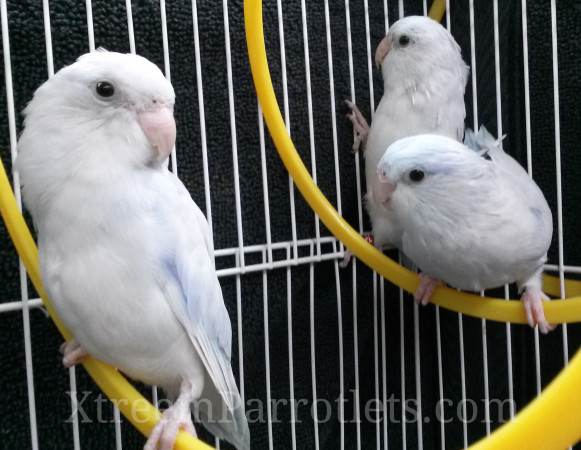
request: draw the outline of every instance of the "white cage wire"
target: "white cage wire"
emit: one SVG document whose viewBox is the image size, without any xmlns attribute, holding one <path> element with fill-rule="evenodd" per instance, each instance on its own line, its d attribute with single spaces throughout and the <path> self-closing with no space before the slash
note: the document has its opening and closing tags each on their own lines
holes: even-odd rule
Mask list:
<svg viewBox="0 0 581 450">
<path fill-rule="evenodd" d="M 269 185 L 281 181 L 268 176 L 268 152 L 272 150 L 259 107 L 254 131 L 260 145 L 252 150 L 239 148 L 237 118 L 249 105 L 235 102 L 235 78 L 231 57 L 245 45 L 237 41 L 232 47 L 230 17 L 241 12 L 240 2 L 222 0 L 225 65 L 230 147 L 235 211 L 235 245 L 217 247 L 216 255 L 219 277 L 235 279 L 234 299 L 237 313 L 231 322 L 238 331 L 233 353 L 237 353 L 239 385 L 243 399 L 247 383 L 264 383 L 266 391 L 266 414 L 267 444 L 269 448 L 287 448 L 288 444 L 277 443 L 273 429 L 270 360 L 273 349 L 269 341 L 269 307 L 274 297 L 283 298 L 287 306 L 288 399 L 295 400 L 294 381 L 293 307 L 309 308 L 311 399 L 313 403 L 313 439 L 308 448 L 320 448 L 317 402 L 317 371 L 326 370 L 317 366 L 317 353 L 326 350 L 316 343 L 316 330 L 319 319 L 314 316 L 316 267 L 323 263 L 332 264 L 337 308 L 338 373 L 328 375 L 338 379 L 337 398 L 344 398 L 345 347 L 349 347 L 348 357 L 352 359 L 354 402 L 354 427 L 345 428 L 343 402 L 337 404 L 340 448 L 363 448 L 361 424 L 364 406 L 360 400 L 360 327 L 373 327 L 373 395 L 387 405 L 389 384 L 398 384 L 402 404 L 408 395 L 416 400 L 418 417 L 422 418 L 422 348 L 420 315 L 417 304 L 413 306 L 413 330 L 406 329 L 404 291 L 394 299 L 387 298 L 385 283 L 372 272 L 363 272 L 355 260 L 348 269 L 340 270 L 338 265 L 345 248 L 325 230 L 315 215 L 311 234 L 303 238 L 297 230 L 297 221 L 305 219 L 296 211 L 305 205 L 288 177 L 289 210 L 270 204 Z M 274 0 L 266 5 L 279 46 L 271 62 L 280 66 L 280 98 L 288 131 L 303 143 L 314 180 L 323 183 L 340 214 L 345 208 L 341 183 L 346 177 L 355 179 L 357 205 L 354 224 L 361 233 L 366 232 L 360 170 L 363 164 L 361 155 L 354 155 L 352 173 L 341 172 L 339 161 L 351 142 L 340 142 L 338 129 L 349 126 L 342 122 L 337 106 L 342 101 L 335 86 L 338 70 L 333 54 L 334 42 L 342 39 L 347 47 L 347 71 L 340 74 L 349 84 L 348 96 L 355 102 L 361 97 L 368 100 L 371 117 L 379 97 L 372 61 L 372 52 L 375 45 L 370 27 L 370 16 L 381 17 L 386 33 L 396 17 L 389 17 L 390 7 L 397 10 L 398 18 L 408 14 L 408 2 L 357 2 L 358 16 L 352 15 L 354 1 L 341 2 L 345 23 L 331 23 L 329 0 L 322 2 L 325 42 L 309 42 L 309 8 L 306 0 L 290 3 Z M 559 273 L 562 294 L 565 298 L 564 275 L 581 273 L 581 266 L 565 264 L 563 185 L 561 154 L 557 9 L 556 0 L 550 0 L 546 17 L 551 30 L 552 85 L 547 87 L 553 94 L 556 209 L 556 258 L 546 265 L 546 270 Z M 193 193 L 195 199 L 203 199 L 208 220 L 213 229 L 211 166 L 212 153 L 208 150 L 207 120 L 215 120 L 205 101 L 204 92 L 215 80 L 202 77 L 202 60 L 211 56 L 201 54 L 198 3 L 192 0 L 191 12 L 195 70 L 195 89 L 203 173 L 203 191 Z M 30 309 L 41 306 L 39 298 L 30 298 L 24 267 L 19 265 L 21 300 L 6 299 L 0 303 L 0 323 L 10 312 L 21 311 L 23 331 L 31 449 L 44 448 L 37 430 L 38 421 L 32 349 Z M 245 307 L 241 285 L 246 276 L 259 273 L 262 278 L 264 361 L 258 362 L 245 353 L 242 312 Z M 247 151 L 259 152 L 260 176 L 256 189 L 263 202 L 264 240 L 250 243 L 246 240 L 243 213 L 245 206 L 241 193 L 240 180 L 249 175 L 240 170 L 239 161 Z M 15 158 L 18 131 L 14 95 L 10 42 L 11 23 L 7 0 L 0 0 L 8 129 L 11 157 Z M 520 0 L 527 170 L 534 176 L 534 151 L 531 134 L 527 7 L 526 0 Z M 430 440 L 429 448 L 447 448 L 447 423 L 444 417 L 439 421 L 436 442 L 425 434 L 424 420 L 410 421 L 401 407 L 401 448 L 424 448 L 425 441 Z M 480 123 L 477 91 L 480 63 L 477 59 L 474 0 L 470 0 L 464 13 L 469 17 L 469 53 L 463 55 L 471 67 L 472 124 L 475 129 Z M 503 134 L 499 13 L 499 0 L 491 0 L 493 12 L 495 106 L 498 136 Z M 488 335 L 489 325 L 483 318 L 480 322 L 484 419 L 485 434 L 490 434 L 494 427 L 491 411 Z M 436 343 L 437 398 L 446 399 L 445 347 L 441 330 L 441 310 L 436 305 L 433 315 Z M 314 46 L 326 57 L 324 70 L 316 69 L 317 77 L 327 76 L 329 105 L 313 104 L 312 53 Z M 459 356 L 458 365 L 462 411 L 466 417 L 468 403 L 464 316 L 457 314 Z M 289 76 L 288 37 L 288 29 L 301 34 L 305 84 Z M 511 418 L 515 415 L 512 325 L 506 324 L 504 328 L 507 361 L 505 378 Z M 77 368 L 69 369 L 73 438 L 72 449 L 82 448 L 79 427 L 77 388 Z M 47 76 L 55 73 L 49 0 L 43 0 L 41 7 L 43 15 Z M 298 303 L 292 292 L 292 280 L 296 273 L 294 268 L 303 265 L 309 267 L 309 303 Z M 164 72 L 170 80 L 172 63 L 168 41 L 168 19 L 165 0 L 159 0 Z M 385 406 L 381 411 L 383 418 L 373 424 L 376 448 L 388 448 L 391 426 Z M 535 329 L 533 343 L 536 393 L 549 381 L 542 376 L 542 340 Z M 290 240 L 273 237 L 271 222 L 275 214 L 285 214 L 290 220 Z M 95 39 L 92 1 L 86 0 L 84 7 L 89 51 L 102 44 Z M 142 51 L 136 44 L 132 0 L 126 0 L 125 7 L 130 52 Z M 307 117 L 290 117 L 291 96 L 298 92 L 306 97 Z M 330 122 L 332 140 L 324 145 L 317 141 L 317 119 L 323 116 Z M 246 380 L 244 368 L 249 364 L 265 364 L 265 380 Z M 286 281 L 279 292 L 268 291 L 268 277 L 272 271 L 283 271 Z M 361 323 L 358 318 L 360 302 L 373 302 L 373 324 Z M 365 55 L 356 55 L 362 66 L 354 61 L 354 22 L 364 33 L 357 33 L 357 38 L 364 38 Z M 388 379 L 387 361 L 390 353 L 399 360 L 399 380 Z M 116 408 L 114 414 L 115 448 L 122 449 L 122 421 Z M 564 366 L 570 354 L 568 327 L 564 325 L 557 333 L 561 334 Z M 290 407 L 291 449 L 301 448 L 296 436 L 296 410 Z M 462 421 L 462 445 L 466 447 L 481 436 L 469 434 L 469 423 Z M 388 342 L 387 320 L 398 322 L 399 342 Z M 300 24 L 285 22 L 286 8 L 300 10 Z M 181 175 L 176 152 L 189 151 L 178 144 L 171 157 L 171 168 Z M 358 286 L 372 282 L 372 298 L 359 298 Z M 399 316 L 387 319 L 387 301 L 396 301 Z M 348 342 L 343 332 L 345 310 L 352 314 Z M 446 0 L 446 24 L 453 34 L 451 15 L 455 6 Z M 369 90 L 363 95 L 356 88 L 356 79 L 365 81 Z M 14 174 L 14 189 L 20 202 L 18 175 Z M 424 0 L 418 13 L 427 14 L 429 4 Z M 344 278 L 350 278 L 351 293 L 344 288 Z M 154 387 L 151 398 L 157 403 L 157 393 Z M 413 355 L 412 365 L 406 358 L 411 351 Z M 410 387 L 410 369 L 415 383 Z M 322 167 L 325 175 L 329 179 L 321 180 Z M 332 150 L 322 154 L 321 147 Z M 342 28 L 340 35 L 331 32 Z"/>
</svg>

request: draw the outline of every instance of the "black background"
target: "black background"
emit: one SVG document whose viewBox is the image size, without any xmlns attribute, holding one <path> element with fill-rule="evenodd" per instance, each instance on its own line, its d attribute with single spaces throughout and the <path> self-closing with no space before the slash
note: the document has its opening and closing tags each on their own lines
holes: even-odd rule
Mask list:
<svg viewBox="0 0 581 450">
<path fill-rule="evenodd" d="M 237 246 L 234 186 L 222 2 L 199 1 L 198 12 L 214 236 L 217 249 Z M 581 5 L 569 0 L 557 4 L 564 258 L 567 265 L 581 265 L 581 242 L 578 238 L 581 160 L 577 143 L 581 140 L 579 93 Z M 264 243 L 266 233 L 261 177 L 257 104 L 246 55 L 241 1 L 232 1 L 228 5 L 244 240 L 245 245 Z M 178 173 L 203 211 L 205 207 L 191 4 L 186 1 L 167 1 L 167 19 L 171 76 L 176 91 Z M 557 264 L 557 202 L 550 2 L 542 0 L 528 4 L 533 174 L 552 206 L 556 230 L 548 262 Z M 72 426 L 66 420 L 70 413 L 69 375 L 62 367 L 57 350 L 62 338 L 40 309 L 30 311 L 37 422 L 40 448 L 59 449 L 72 448 Z M 18 311 L 0 315 L 0 448 L 27 448 L 30 441 L 22 314 Z M 515 0 L 501 0 L 499 13 L 502 119 L 505 148 L 525 166 L 526 156 L 521 3 Z M 318 183 L 336 205 L 330 94 L 323 1 L 308 1 L 307 10 Z M 7 1 L 17 126 L 21 130 L 20 112 L 47 75 L 41 1 Z M 344 116 L 343 99 L 350 96 L 349 71 L 344 2 L 329 2 L 333 56 L 338 148 L 343 214 L 354 226 L 358 223 L 354 161 L 351 153 L 352 131 Z M 316 331 L 317 397 L 334 401 L 339 393 L 338 313 L 334 263 L 324 262 L 313 265 Z M 309 325 L 309 264 L 291 269 L 295 398 L 309 401 L 298 409 L 297 448 L 314 448 Z M 283 3 L 291 134 L 305 162 L 310 162 L 308 116 L 300 0 L 290 0 Z M 266 400 L 262 272 L 240 276 L 243 326 L 245 398 Z M 364 418 L 365 404 L 375 396 L 372 274 L 357 264 L 358 332 L 362 449 L 376 446 L 376 425 Z M 289 398 L 286 268 L 267 272 L 272 399 Z M 497 130 L 492 1 L 476 1 L 475 10 L 478 121 L 495 134 Z M 434 306 L 420 309 L 421 383 L 424 449 L 440 448 L 440 429 L 434 410 L 439 399 Z M 458 314 L 441 310 L 441 330 L 443 353 L 444 396 L 454 402 L 446 411 L 446 448 L 463 446 L 462 425 L 455 412 L 462 398 Z M 73 62 L 77 56 L 88 51 L 85 2 L 62 0 L 49 2 L 55 70 Z M 480 319 L 463 318 L 467 397 L 477 402 L 476 418 L 467 428 L 469 443 L 485 435 L 482 336 Z M 353 420 L 354 359 L 352 278 L 351 269 L 340 271 L 346 405 L 345 448 L 356 448 L 356 427 Z M 288 177 L 267 135 L 268 192 L 273 242 L 291 240 Z M 514 397 L 519 409 L 535 396 L 536 388 L 533 332 L 528 327 L 512 326 Z M 385 284 L 386 398 L 402 399 L 398 289 Z M 130 51 L 124 1 L 93 0 L 95 45 L 122 52 Z M 163 67 L 160 6 L 155 1 L 132 1 L 137 52 Z M 82 449 L 115 448 L 114 424 L 96 423 L 98 390 L 83 370 L 77 369 L 78 397 L 91 393 L 83 404 L 92 422 L 79 425 Z M 368 118 L 370 106 L 363 0 L 350 2 L 356 101 Z M 488 364 L 490 399 L 508 398 L 506 325 L 487 322 Z M 0 301 L 14 301 L 20 298 L 17 257 L 2 225 L 0 225 Z M 265 31 L 273 81 L 283 104 L 276 1 L 265 1 Z M 543 386 L 563 367 L 563 341 L 561 327 L 540 341 Z M 405 398 L 416 398 L 412 301 L 404 300 Z M 471 63 L 468 0 L 451 1 L 451 27 L 467 62 Z M 237 279 L 231 276 L 220 279 L 234 328 L 233 366 L 238 377 Z M 280 422 L 273 424 L 274 448 L 291 448 L 290 410 L 281 403 L 278 410 Z M 369 1 L 371 51 L 384 34 L 383 1 Z M 319 426 L 320 448 L 339 448 L 339 425 L 335 406 L 330 420 Z M 296 192 L 298 238 L 314 237 L 314 215 Z M 7 109 L 4 99 L 0 104 L 0 152 L 3 162 L 10 167 Z M 251 423 L 252 448 L 268 448 L 267 424 Z M 122 432 L 123 448 L 140 448 L 144 439 L 124 421 Z M 402 425 L 391 420 L 387 427 L 389 448 L 402 448 Z M 581 342 L 579 327 L 569 326 L 569 354 L 573 354 Z M 418 448 L 415 422 L 405 427 L 407 448 Z M 473 126 L 472 81 L 467 85 L 467 125 Z M 405 15 L 423 13 L 421 0 L 405 1 Z M 380 73 L 373 71 L 375 104 L 381 95 Z M 389 1 L 389 23 L 398 17 L 397 2 Z M 112 405 L 103 405 L 104 420 L 112 421 Z M 218 260 L 219 267 L 233 267 L 233 257 Z M 492 409 L 492 429 L 498 425 L 499 415 Z M 397 420 L 401 416 L 401 403 L 394 403 Z M 6 96 L 4 83 L 0 87 L 3 100 Z"/>
</svg>

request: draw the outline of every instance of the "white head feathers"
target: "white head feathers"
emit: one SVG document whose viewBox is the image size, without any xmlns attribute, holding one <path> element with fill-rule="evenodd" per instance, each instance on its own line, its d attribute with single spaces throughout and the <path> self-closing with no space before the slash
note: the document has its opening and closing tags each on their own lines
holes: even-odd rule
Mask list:
<svg viewBox="0 0 581 450">
<path fill-rule="evenodd" d="M 92 180 L 113 179 L 118 172 L 129 167 L 137 167 L 161 163 L 156 151 L 161 147 L 172 147 L 175 136 L 175 124 L 173 120 L 174 90 L 157 66 L 143 57 L 100 50 L 82 56 L 73 64 L 62 69 L 37 89 L 33 98 L 24 111 L 25 127 L 18 144 L 18 154 L 17 167 L 22 177 L 24 198 L 33 212 L 35 203 L 44 202 L 62 186 L 65 181 L 75 177 L 88 182 Z M 149 118 L 153 114 L 159 120 L 143 124 L 142 117 Z"/>
<path fill-rule="evenodd" d="M 409 16 L 399 20 L 393 24 L 384 40 L 379 44 L 376 56 L 376 61 L 381 64 L 383 76 L 386 88 L 392 89 L 403 88 L 409 91 L 427 83 L 440 87 L 450 85 L 456 86 L 463 93 L 468 75 L 469 69 L 462 59 L 460 47 L 446 28 L 430 18 L 422 16 Z"/>
<path fill-rule="evenodd" d="M 477 152 L 470 151 L 461 143 L 447 137 L 436 135 L 420 135 L 401 139 L 392 144 L 382 157 L 378 166 L 380 176 L 389 178 L 394 183 L 409 181 L 409 173 L 414 170 L 423 172 L 425 176 L 413 184 L 418 184 L 430 177 L 453 177 L 472 178 L 476 175 L 488 173 L 495 167 Z"/>
</svg>

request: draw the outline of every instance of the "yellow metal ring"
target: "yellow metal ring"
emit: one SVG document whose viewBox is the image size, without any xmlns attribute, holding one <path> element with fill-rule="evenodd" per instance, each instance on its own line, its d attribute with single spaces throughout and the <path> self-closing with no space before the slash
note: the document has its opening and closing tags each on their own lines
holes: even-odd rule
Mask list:
<svg viewBox="0 0 581 450">
<path fill-rule="evenodd" d="M 265 47 L 261 0 L 244 0 L 246 36 L 252 73 L 258 98 L 272 138 L 282 160 L 298 188 L 313 210 L 317 212 L 324 224 L 360 259 L 390 281 L 412 293 L 418 285 L 418 277 L 388 258 L 368 243 L 341 217 L 315 184 L 297 152 L 285 126 L 272 85 Z M 489 437 L 475 444 L 472 448 L 479 450 L 532 449 L 561 450 L 581 439 L 581 352 L 580 350 L 570 364 L 544 391 L 542 395 L 532 402 L 512 421 L 499 429 Z M 439 305 L 462 313 L 494 320 L 526 323 L 522 306 L 518 303 L 497 299 L 487 299 L 441 287 L 434 293 L 433 302 Z M 564 301 L 554 301 L 544 306 L 548 320 L 554 324 L 581 320 L 581 297 Z M 439 11 L 443 11 L 442 6 L 443 1 L 439 1 Z"/>
<path fill-rule="evenodd" d="M 18 207 L 4 167 L 0 160 L 0 212 L 10 236 L 34 286 L 41 298 L 53 321 L 64 338 L 69 341 L 73 336 L 63 325 L 46 293 L 42 284 L 38 262 L 38 252 L 34 241 Z M 160 412 L 148 401 L 114 368 L 88 356 L 83 362 L 83 366 L 96 383 L 112 402 L 116 404 L 125 417 L 144 435 L 148 436 L 161 417 Z M 212 450 L 210 446 L 182 431 L 178 435 L 174 448 L 178 450 Z"/>
</svg>

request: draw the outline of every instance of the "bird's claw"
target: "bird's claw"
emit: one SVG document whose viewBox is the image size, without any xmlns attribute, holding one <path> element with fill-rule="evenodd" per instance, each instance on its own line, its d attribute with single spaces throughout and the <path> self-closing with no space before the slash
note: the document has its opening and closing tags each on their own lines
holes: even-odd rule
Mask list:
<svg viewBox="0 0 581 450">
<path fill-rule="evenodd" d="M 528 324 L 534 328 L 537 324 L 541 333 L 546 334 L 554 329 L 555 325 L 548 324 L 544 313 L 543 300 L 550 300 L 542 291 L 535 289 L 526 289 L 521 298 L 526 314 Z"/>
<path fill-rule="evenodd" d="M 172 406 L 163 412 L 162 417 L 152 431 L 144 447 L 144 450 L 170 450 L 172 449 L 178 433 L 181 429 L 191 434 L 195 437 L 197 436 L 191 417 L 191 413 L 189 408 L 189 404 L 184 404 L 178 401 Z"/>
<path fill-rule="evenodd" d="M 339 264 L 339 267 L 343 269 L 347 267 L 354 255 L 353 254 L 350 250 L 346 249 L 345 253 L 343 258 Z M 376 245 L 374 243 L 374 238 L 373 234 L 365 234 L 367 235 L 363 235 L 364 239 L 369 243 L 372 245 Z"/>
<path fill-rule="evenodd" d="M 354 142 L 352 148 L 354 153 L 358 152 L 360 148 L 364 149 L 367 139 L 369 131 L 369 125 L 362 113 L 354 103 L 347 99 L 346 98 L 345 103 L 352 111 L 345 116 L 352 122 L 354 130 Z"/>
<path fill-rule="evenodd" d="M 416 290 L 414 294 L 414 298 L 417 303 L 423 305 L 427 305 L 430 301 L 432 294 L 436 287 L 437 287 L 443 284 L 437 279 L 431 277 L 423 273 L 419 273 L 420 280 L 420 284 Z"/>
<path fill-rule="evenodd" d="M 59 348 L 60 353 L 63 355 L 62 361 L 64 368 L 69 368 L 74 366 L 81 362 L 88 354 L 84 349 L 75 339 L 63 343 Z"/>
<path fill-rule="evenodd" d="M 346 248 L 343 259 L 339 262 L 339 267 L 342 269 L 346 268 L 349 264 L 353 256 L 352 252 Z"/>
</svg>

